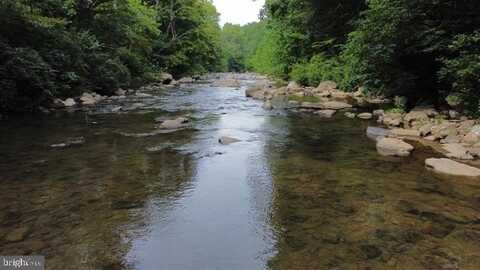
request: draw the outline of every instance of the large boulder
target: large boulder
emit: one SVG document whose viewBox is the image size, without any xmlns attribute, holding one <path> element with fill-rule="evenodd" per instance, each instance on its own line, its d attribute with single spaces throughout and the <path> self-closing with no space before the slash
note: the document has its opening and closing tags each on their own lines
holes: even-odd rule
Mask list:
<svg viewBox="0 0 480 270">
<path fill-rule="evenodd" d="M 377 141 L 377 143 L 376 147 L 379 154 L 385 156 L 395 156 L 404 157 L 409 156 L 411 152 L 414 148 L 413 146 L 401 140 L 392 138 L 382 138 Z"/>
<path fill-rule="evenodd" d="M 430 158 L 425 161 L 426 167 L 438 173 L 449 175 L 457 176 L 472 177 L 480 177 L 480 169 L 461 163 L 445 158 L 435 159 L 437 158 Z"/>
</svg>

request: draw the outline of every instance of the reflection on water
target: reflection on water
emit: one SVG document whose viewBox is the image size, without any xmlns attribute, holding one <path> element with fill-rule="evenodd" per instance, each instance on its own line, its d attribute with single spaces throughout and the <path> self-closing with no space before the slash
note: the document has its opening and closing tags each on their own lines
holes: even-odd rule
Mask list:
<svg viewBox="0 0 480 270">
<path fill-rule="evenodd" d="M 133 97 L 117 102 L 130 112 L 114 115 L 105 113 L 112 104 L 103 105 L 89 112 L 66 113 L 37 119 L 18 119 L 1 123 L 0 137 L 0 254 L 41 254 L 46 256 L 48 269 L 397 269 L 480 269 L 480 184 L 466 179 L 441 179 L 424 169 L 422 160 L 435 154 L 420 147 L 411 158 L 385 158 L 376 154 L 374 143 L 365 136 L 366 123 L 341 117 L 325 120 L 304 114 L 262 111 L 260 102 L 245 99 L 243 91 L 202 85 L 183 89 L 154 92 L 152 97 L 143 98 Z M 156 117 L 171 117 L 188 114 L 193 120 L 194 129 L 144 138 L 124 137 L 120 132 L 151 132 Z M 62 149 L 53 149 L 48 146 L 79 136 L 85 137 L 85 144 Z M 217 143 L 220 136 L 236 137 L 242 142 L 224 146 Z"/>
</svg>

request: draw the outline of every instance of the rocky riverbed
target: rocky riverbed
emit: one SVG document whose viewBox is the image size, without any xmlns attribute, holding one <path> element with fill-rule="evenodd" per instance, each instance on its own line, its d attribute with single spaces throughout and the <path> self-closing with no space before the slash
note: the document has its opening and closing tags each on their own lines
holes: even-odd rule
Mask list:
<svg viewBox="0 0 480 270">
<path fill-rule="evenodd" d="M 45 254 L 49 269 L 434 269 L 477 269 L 480 264 L 480 186 L 476 175 L 475 160 L 461 160 L 447 156 L 424 144 L 455 150 L 456 144 L 446 139 L 455 132 L 462 147 L 474 147 L 476 143 L 467 144 L 476 124 L 426 108 L 412 120 L 412 114 L 393 115 L 380 109 L 388 100 L 341 92 L 329 81 L 316 88 L 304 88 L 292 83 L 285 87 L 251 74 L 212 74 L 201 78 L 186 78 L 175 83 L 149 85 L 135 91 L 127 90 L 111 97 L 103 97 L 91 104 L 83 104 L 81 97 L 74 98 L 75 105 L 49 110 L 49 114 L 35 118 L 19 117 L 3 121 L 0 127 L 0 254 Z M 432 128 L 417 128 L 417 122 L 432 124 Z M 450 167 L 469 176 L 452 175 Z M 433 141 L 425 139 L 436 134 L 440 136 Z"/>
<path fill-rule="evenodd" d="M 416 107 L 407 113 L 384 109 L 391 101 L 381 97 L 370 97 L 364 94 L 361 88 L 353 94 L 338 90 L 335 82 L 329 81 L 322 82 L 316 88 L 308 87 L 303 87 L 294 82 L 290 82 L 286 87 L 276 87 L 275 83 L 265 80 L 249 88 L 246 92 L 247 96 L 264 101 L 264 109 L 271 110 L 277 108 L 285 108 L 295 111 L 315 114 L 323 118 L 330 118 L 339 113 L 350 119 L 368 120 L 375 119 L 379 126 L 385 128 L 381 135 L 368 134 L 378 140 L 377 145 L 378 152 L 383 155 L 396 156 L 408 156 L 414 150 L 414 146 L 404 141 L 415 141 L 430 147 L 452 160 L 446 163 L 442 163 L 442 170 L 438 170 L 436 166 L 425 165 L 429 168 L 440 173 L 461 176 L 480 177 L 480 170 L 467 165 L 461 166 L 458 162 L 468 163 L 474 166 L 480 166 L 480 162 L 468 162 L 480 159 L 480 125 L 478 120 L 465 117 L 452 110 L 439 112 L 431 106 Z M 468 168 L 469 172 L 461 173 L 466 171 L 459 168 Z M 374 131 L 378 133 L 378 128 Z"/>
</svg>

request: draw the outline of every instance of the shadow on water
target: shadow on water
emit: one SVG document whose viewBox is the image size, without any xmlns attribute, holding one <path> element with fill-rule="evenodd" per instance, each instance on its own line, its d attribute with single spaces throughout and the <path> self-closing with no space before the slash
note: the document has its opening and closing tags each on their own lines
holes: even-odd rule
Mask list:
<svg viewBox="0 0 480 270">
<path fill-rule="evenodd" d="M 419 147 L 413 156 L 406 159 L 381 157 L 376 153 L 374 143 L 365 136 L 366 123 L 339 117 L 333 120 L 320 120 L 310 116 L 291 115 L 281 124 L 290 131 L 288 137 L 274 139 L 269 145 L 271 174 L 275 180 L 275 192 L 273 220 L 279 234 L 278 253 L 269 263 L 271 269 L 479 269 L 480 260 L 477 255 L 480 251 L 480 185 L 471 180 L 451 179 L 440 179 L 424 169 L 423 162 L 426 157 L 436 156 L 430 150 Z M 275 141 L 287 141 L 280 144 Z"/>
</svg>

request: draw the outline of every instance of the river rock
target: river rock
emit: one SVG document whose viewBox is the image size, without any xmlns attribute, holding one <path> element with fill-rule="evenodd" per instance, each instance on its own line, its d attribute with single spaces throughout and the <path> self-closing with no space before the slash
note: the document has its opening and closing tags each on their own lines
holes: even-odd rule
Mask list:
<svg viewBox="0 0 480 270">
<path fill-rule="evenodd" d="M 188 118 L 182 117 L 178 117 L 178 118 L 171 120 L 165 120 L 157 127 L 161 129 L 176 130 L 180 129 L 185 128 L 188 126 L 189 120 Z"/>
<path fill-rule="evenodd" d="M 480 177 L 480 169 L 461 163 L 445 158 L 435 159 L 437 158 L 431 158 L 425 160 L 426 167 L 438 173 L 456 176 L 475 177 Z"/>
<path fill-rule="evenodd" d="M 240 140 L 235 138 L 226 136 L 223 136 L 218 140 L 220 144 L 224 145 L 228 145 L 233 143 L 240 142 Z"/>
<path fill-rule="evenodd" d="M 292 81 L 287 85 L 287 88 L 286 88 L 288 92 L 298 92 L 303 90 L 302 86 L 297 83 L 298 82 Z"/>
<path fill-rule="evenodd" d="M 167 84 L 167 85 L 171 83 L 173 80 L 173 76 L 171 74 L 167 73 L 160 73 L 158 77 L 159 81 L 163 83 L 163 84 Z"/>
<path fill-rule="evenodd" d="M 413 146 L 401 140 L 392 138 L 382 138 L 377 141 L 377 143 L 376 148 L 380 155 L 387 156 L 395 156 L 404 157 L 409 156 L 411 152 L 414 148 Z"/>
<path fill-rule="evenodd" d="M 452 110 L 450 110 L 449 109 L 448 114 L 450 118 L 451 119 L 455 119 L 459 118 L 460 114 L 456 111 Z"/>
<path fill-rule="evenodd" d="M 65 107 L 72 107 L 76 105 L 76 103 L 74 99 L 72 98 L 68 98 L 64 100 L 63 103 Z"/>
<path fill-rule="evenodd" d="M 191 77 L 184 77 L 179 80 L 178 81 L 179 83 L 184 84 L 191 84 L 195 82 L 195 80 Z"/>
<path fill-rule="evenodd" d="M 318 115 L 323 118 L 329 118 L 333 117 L 333 115 L 337 112 L 334 110 L 318 110 L 320 111 L 314 112 Z"/>
<path fill-rule="evenodd" d="M 368 120 L 373 118 L 373 114 L 371 113 L 359 113 L 357 117 L 364 120 Z"/>
<path fill-rule="evenodd" d="M 440 141 L 440 143 L 445 144 L 449 144 L 460 143 L 461 139 L 459 136 L 455 135 L 448 135 L 448 136 Z"/>
<path fill-rule="evenodd" d="M 343 91 L 337 90 L 333 90 L 335 91 L 331 91 L 330 94 L 331 99 L 339 101 L 346 101 L 350 99 L 351 98 L 351 94 Z"/>
<path fill-rule="evenodd" d="M 258 83 L 248 88 L 245 92 L 246 97 L 251 97 L 255 99 L 264 99 L 265 95 L 264 84 L 262 84 Z"/>
<path fill-rule="evenodd" d="M 5 237 L 5 241 L 8 243 L 9 242 L 13 243 L 14 242 L 20 242 L 26 239 L 26 238 L 30 232 L 31 231 L 30 228 L 25 226 L 26 227 L 19 227 L 7 233 Z"/>
<path fill-rule="evenodd" d="M 329 101 L 320 103 L 321 109 L 335 110 L 339 110 L 343 109 L 352 108 L 352 105 L 349 104 L 344 102 L 334 101 Z"/>
<path fill-rule="evenodd" d="M 301 108 L 308 109 L 324 109 L 323 104 L 318 102 L 302 102 L 300 105 Z"/>
<path fill-rule="evenodd" d="M 322 81 L 314 90 L 315 93 L 329 93 L 333 92 L 337 90 L 337 83 L 333 81 Z"/>
<path fill-rule="evenodd" d="M 418 130 L 419 131 L 421 136 L 426 136 L 430 134 L 433 126 L 432 124 L 428 123 L 429 124 L 424 124 L 424 125 L 419 127 Z"/>
<path fill-rule="evenodd" d="M 366 133 L 368 138 L 375 139 L 387 137 L 390 135 L 391 130 L 383 128 L 375 127 L 368 127 Z"/>
<path fill-rule="evenodd" d="M 127 93 L 127 91 L 122 89 L 119 89 L 115 91 L 115 95 L 120 96 L 125 96 Z"/>
<path fill-rule="evenodd" d="M 214 81 L 213 86 L 216 87 L 225 87 L 238 88 L 241 86 L 239 81 L 235 79 L 223 79 L 225 80 L 220 80 Z"/>
<path fill-rule="evenodd" d="M 398 113 L 386 113 L 386 114 L 379 118 L 379 121 L 385 125 L 387 126 L 396 127 L 400 126 L 400 125 L 402 121 L 402 114 Z"/>
<path fill-rule="evenodd" d="M 420 133 L 418 130 L 410 129 L 394 128 L 396 129 L 392 129 L 391 134 L 392 135 L 398 137 L 420 137 Z"/>
<path fill-rule="evenodd" d="M 92 94 L 88 93 L 83 93 L 81 97 L 80 96 L 80 101 L 81 101 L 83 105 L 92 105 L 96 103 L 96 101 Z"/>
<path fill-rule="evenodd" d="M 60 99 L 57 98 L 53 100 L 51 104 L 51 107 L 55 109 L 60 109 L 65 108 L 65 106 L 64 102 Z"/>
<path fill-rule="evenodd" d="M 452 122 L 446 121 L 443 122 L 437 125 L 434 125 L 431 130 L 432 135 L 439 139 L 442 139 L 448 136 L 449 135 L 457 135 L 458 132 L 456 128 L 456 124 Z"/>
<path fill-rule="evenodd" d="M 383 117 L 385 115 L 385 111 L 381 109 L 377 109 L 379 110 L 374 110 L 373 113 L 374 116 L 377 117 Z"/>
<path fill-rule="evenodd" d="M 354 119 L 355 117 L 356 119 L 356 114 L 351 112 L 346 112 L 344 115 L 348 118 Z"/>
<path fill-rule="evenodd" d="M 476 124 L 475 120 L 466 120 L 461 122 L 457 129 L 459 134 L 464 135 L 465 135 L 470 132 L 475 125 Z M 476 134 L 479 135 L 480 135 L 480 134 Z"/>
<path fill-rule="evenodd" d="M 462 139 L 462 142 L 468 144 L 472 145 L 478 143 L 480 140 L 480 136 L 473 132 L 469 132 L 469 133 L 465 135 Z"/>
<path fill-rule="evenodd" d="M 468 149 L 464 147 L 464 146 L 458 143 L 451 143 L 447 144 L 443 144 L 442 147 L 444 150 L 448 152 L 446 157 L 452 158 L 465 160 L 469 160 L 474 159 L 472 155 L 468 153 Z"/>
<path fill-rule="evenodd" d="M 412 110 L 404 116 L 404 125 L 407 127 L 418 126 L 429 121 L 429 117 L 425 111 L 421 110 Z"/>
</svg>

